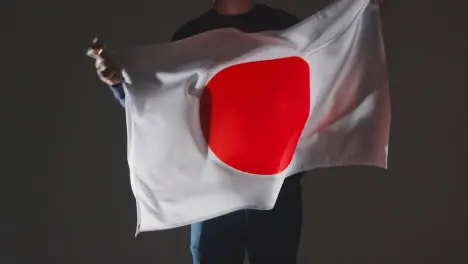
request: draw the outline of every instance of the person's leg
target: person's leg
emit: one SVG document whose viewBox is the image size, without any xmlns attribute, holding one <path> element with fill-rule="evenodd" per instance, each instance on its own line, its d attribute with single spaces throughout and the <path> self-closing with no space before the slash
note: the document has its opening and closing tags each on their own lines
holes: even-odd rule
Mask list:
<svg viewBox="0 0 468 264">
<path fill-rule="evenodd" d="M 193 264 L 242 264 L 245 256 L 246 228 L 246 211 L 242 210 L 202 222 L 191 225 L 191 249 L 193 260 Z"/>
<path fill-rule="evenodd" d="M 250 264 L 296 264 L 302 224 L 302 210 L 301 175 L 296 175 L 286 179 L 283 185 L 274 208 L 268 211 L 249 210 L 247 214 L 248 220 L 248 235 L 247 250 Z"/>
</svg>

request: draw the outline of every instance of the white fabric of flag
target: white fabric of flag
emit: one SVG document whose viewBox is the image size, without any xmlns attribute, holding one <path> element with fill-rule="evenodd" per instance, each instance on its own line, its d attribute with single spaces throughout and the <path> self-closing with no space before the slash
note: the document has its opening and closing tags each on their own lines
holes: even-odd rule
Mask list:
<svg viewBox="0 0 468 264">
<path fill-rule="evenodd" d="M 249 34 L 233 29 L 212 30 L 174 43 L 136 47 L 116 53 L 126 78 L 125 88 L 128 147 L 128 160 L 132 190 L 136 198 L 138 215 L 138 232 L 173 228 L 205 220 L 242 209 L 267 210 L 273 208 L 284 179 L 298 173 L 316 168 L 359 165 L 387 168 L 390 115 L 390 99 L 379 7 L 368 0 L 340 0 L 289 29 Z"/>
</svg>

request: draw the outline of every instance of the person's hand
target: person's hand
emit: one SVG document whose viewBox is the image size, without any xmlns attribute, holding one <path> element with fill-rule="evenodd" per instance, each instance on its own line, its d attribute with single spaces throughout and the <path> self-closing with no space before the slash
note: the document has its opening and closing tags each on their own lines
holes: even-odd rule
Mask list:
<svg viewBox="0 0 468 264">
<path fill-rule="evenodd" d="M 95 67 L 100 80 L 109 85 L 115 85 L 119 84 L 123 82 L 123 78 L 121 74 L 121 70 L 117 67 L 111 58 L 107 49 L 104 44 L 102 44 L 96 37 L 87 51 L 87 55 L 95 60 Z"/>
</svg>

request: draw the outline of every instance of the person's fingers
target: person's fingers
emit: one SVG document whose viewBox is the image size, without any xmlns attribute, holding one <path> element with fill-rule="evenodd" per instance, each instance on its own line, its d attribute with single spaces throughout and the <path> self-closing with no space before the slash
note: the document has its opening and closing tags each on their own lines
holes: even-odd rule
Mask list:
<svg viewBox="0 0 468 264">
<path fill-rule="evenodd" d="M 104 60 L 96 60 L 96 69 L 99 75 L 106 78 L 110 76 L 110 73 L 115 72 L 116 72 L 116 68 L 111 65 L 106 64 Z"/>
<path fill-rule="evenodd" d="M 105 60 L 96 60 L 96 65 L 95 63 L 97 73 L 101 80 L 108 84 L 113 84 L 118 83 L 122 81 L 121 79 L 122 79 L 119 72 L 117 68 L 116 68 L 111 65 L 107 65 Z"/>
<path fill-rule="evenodd" d="M 107 71 L 107 72 L 113 68 L 106 67 L 104 64 L 102 64 L 98 66 L 97 71 L 98 73 L 104 77 L 106 77 L 107 74 L 102 74 Z"/>
<path fill-rule="evenodd" d="M 113 63 L 108 61 L 101 58 L 97 58 L 95 62 L 95 67 L 97 71 L 101 71 L 108 68 L 110 69 L 117 70 L 117 68 Z"/>
<path fill-rule="evenodd" d="M 101 55 L 102 53 L 102 51 L 89 48 L 88 49 L 86 53 L 87 56 L 94 59 L 102 59 Z"/>
<path fill-rule="evenodd" d="M 105 46 L 100 40 L 99 38 L 95 37 L 95 39 L 94 37 L 90 46 L 91 49 L 100 50 L 98 49 L 103 49 Z"/>
<path fill-rule="evenodd" d="M 97 61 L 103 61 L 108 65 L 114 65 L 113 59 L 111 57 L 106 49 L 97 50 L 93 49 L 90 48 L 87 52 L 87 55 Z"/>
<path fill-rule="evenodd" d="M 98 69 L 102 67 L 108 68 L 113 67 L 114 67 L 112 63 L 107 61 L 100 57 L 97 57 L 95 61 L 95 65 L 96 69 Z"/>
<path fill-rule="evenodd" d="M 103 67 L 99 72 L 99 75 L 104 78 L 108 79 L 113 76 L 115 75 L 116 71 L 114 69 L 110 68 Z"/>
<path fill-rule="evenodd" d="M 106 47 L 105 46 L 98 38 L 94 38 L 91 44 L 87 50 L 86 54 L 90 57 L 95 59 L 102 58 L 104 59 L 105 57 L 104 55 Z"/>
<path fill-rule="evenodd" d="M 96 58 L 95 63 L 95 67 L 97 70 L 100 66 L 100 65 L 104 64 L 104 60 L 102 58 L 98 57 L 99 58 Z"/>
<path fill-rule="evenodd" d="M 109 85 L 114 85 L 120 83 L 122 83 L 122 79 L 118 71 L 114 70 L 110 68 L 106 68 L 101 72 L 98 73 L 98 75 L 101 80 L 102 81 Z"/>
</svg>

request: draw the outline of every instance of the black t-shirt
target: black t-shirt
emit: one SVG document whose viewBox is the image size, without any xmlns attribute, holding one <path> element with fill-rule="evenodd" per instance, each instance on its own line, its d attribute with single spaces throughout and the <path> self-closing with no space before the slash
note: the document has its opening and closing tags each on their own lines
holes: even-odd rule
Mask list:
<svg viewBox="0 0 468 264">
<path fill-rule="evenodd" d="M 173 36 L 172 41 L 178 40 L 202 33 L 211 30 L 223 28 L 235 28 L 244 32 L 250 33 L 271 30 L 282 30 L 292 26 L 300 21 L 294 16 L 284 11 L 264 5 L 255 5 L 251 11 L 247 13 L 239 15 L 219 15 L 213 8 L 199 17 L 192 20 L 183 25 Z"/>
</svg>

